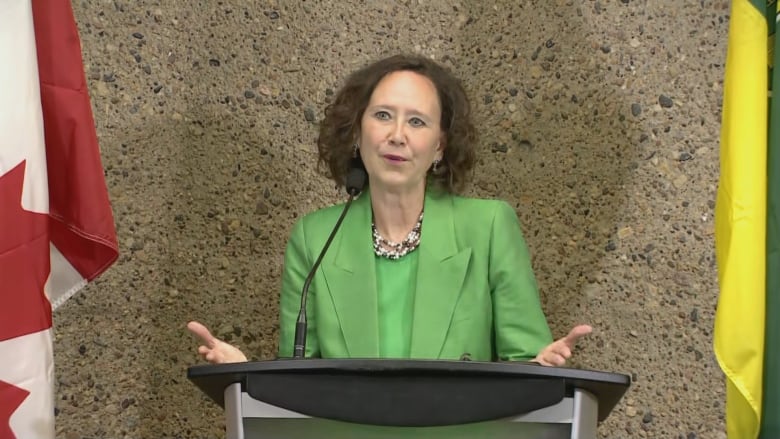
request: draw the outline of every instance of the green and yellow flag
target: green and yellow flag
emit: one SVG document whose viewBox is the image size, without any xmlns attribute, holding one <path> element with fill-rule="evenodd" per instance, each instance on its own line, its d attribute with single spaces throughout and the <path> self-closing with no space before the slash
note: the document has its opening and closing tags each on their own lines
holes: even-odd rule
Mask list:
<svg viewBox="0 0 780 439">
<path fill-rule="evenodd" d="M 770 98 L 767 164 L 767 219 L 766 264 L 767 270 L 766 297 L 763 394 L 760 439 L 780 439 L 780 99 L 775 99 L 772 93 L 773 85 L 780 84 L 780 68 L 774 68 L 780 61 L 780 37 L 775 28 L 778 19 L 777 0 L 767 1 L 767 19 L 769 26 Z"/>
<path fill-rule="evenodd" d="M 771 85 L 778 72 L 773 72 L 775 31 L 776 0 L 732 0 L 725 79 L 721 135 L 720 176 L 716 207 L 716 251 L 720 289 L 715 325 L 714 347 L 719 364 L 726 376 L 726 423 L 729 439 L 780 439 L 780 284 L 780 236 L 778 211 L 780 192 L 780 155 L 778 131 L 780 120 L 780 107 L 771 98 Z"/>
</svg>

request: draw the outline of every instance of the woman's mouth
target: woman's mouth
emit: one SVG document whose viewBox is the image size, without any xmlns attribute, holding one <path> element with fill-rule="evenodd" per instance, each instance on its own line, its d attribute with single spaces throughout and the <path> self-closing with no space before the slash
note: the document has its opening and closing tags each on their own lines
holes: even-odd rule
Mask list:
<svg viewBox="0 0 780 439">
<path fill-rule="evenodd" d="M 398 163 L 406 161 L 406 159 L 400 156 L 393 155 L 389 154 L 386 154 L 382 157 L 389 161 L 394 162 L 398 162 Z"/>
</svg>

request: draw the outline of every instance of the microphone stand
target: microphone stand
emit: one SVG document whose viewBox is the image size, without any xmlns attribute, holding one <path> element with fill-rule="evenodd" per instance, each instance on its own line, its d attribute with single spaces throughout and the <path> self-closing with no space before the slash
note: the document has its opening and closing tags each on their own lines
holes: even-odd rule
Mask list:
<svg viewBox="0 0 780 439">
<path fill-rule="evenodd" d="M 305 356 L 305 351 L 307 331 L 307 317 L 306 308 L 308 292 L 311 283 L 318 267 L 337 232 L 352 203 L 354 197 L 360 193 L 365 185 L 367 178 L 366 172 L 359 158 L 353 158 L 350 169 L 346 177 L 346 187 L 349 197 L 334 227 L 313 266 L 306 278 L 302 289 L 301 300 L 301 305 L 295 328 L 293 356 L 294 359 L 303 359 Z"/>
</svg>

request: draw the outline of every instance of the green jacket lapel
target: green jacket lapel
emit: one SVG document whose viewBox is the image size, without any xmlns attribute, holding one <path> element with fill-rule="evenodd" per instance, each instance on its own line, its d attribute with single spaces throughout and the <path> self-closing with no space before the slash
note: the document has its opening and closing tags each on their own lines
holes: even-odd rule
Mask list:
<svg viewBox="0 0 780 439">
<path fill-rule="evenodd" d="M 370 358 L 379 356 L 377 313 L 377 298 L 374 254 L 372 244 L 371 230 L 372 212 L 369 193 L 367 189 L 353 203 L 343 222 L 337 238 L 333 244 L 332 257 L 323 260 L 323 271 L 347 348 L 343 356 L 355 358 Z"/>
<path fill-rule="evenodd" d="M 434 359 L 439 358 L 461 290 L 471 255 L 471 249 L 467 248 L 459 252 L 456 240 L 452 196 L 428 191 L 425 202 L 421 241 L 419 248 L 417 276 L 415 295 L 413 325 L 410 356 L 414 358 L 425 358 Z"/>
</svg>

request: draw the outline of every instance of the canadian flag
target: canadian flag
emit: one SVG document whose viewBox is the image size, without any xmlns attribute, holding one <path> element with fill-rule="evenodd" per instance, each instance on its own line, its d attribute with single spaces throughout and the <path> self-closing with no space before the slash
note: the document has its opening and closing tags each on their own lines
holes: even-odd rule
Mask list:
<svg viewBox="0 0 780 439">
<path fill-rule="evenodd" d="M 82 65 L 80 42 L 69 0 L 0 0 L 0 439 L 53 438 L 54 434 L 53 360 L 52 355 L 52 310 L 109 267 L 118 257 L 117 242 Z"/>
</svg>

